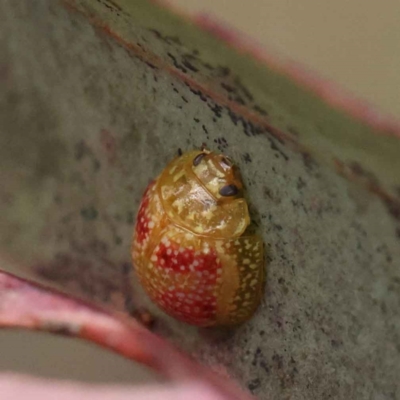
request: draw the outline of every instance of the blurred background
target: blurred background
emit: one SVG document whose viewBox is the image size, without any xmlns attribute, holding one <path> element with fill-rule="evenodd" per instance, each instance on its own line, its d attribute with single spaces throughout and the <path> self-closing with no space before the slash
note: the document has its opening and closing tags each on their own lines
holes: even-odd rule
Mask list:
<svg viewBox="0 0 400 400">
<path fill-rule="evenodd" d="M 400 109 L 399 93 L 400 89 L 400 1 L 396 0 L 371 1 L 353 0 L 322 1 L 316 0 L 250 0 L 246 1 L 232 0 L 167 0 L 171 4 L 189 13 L 208 13 L 253 38 L 271 54 L 276 54 L 294 60 L 315 71 L 321 76 L 334 81 L 357 96 L 375 106 L 382 111 L 399 119 Z"/>
<path fill-rule="evenodd" d="M 316 72 L 321 76 L 334 81 L 357 96 L 375 106 L 380 110 L 397 118 L 400 113 L 399 91 L 400 85 L 400 0 L 371 1 L 351 0 L 322 1 L 318 0 L 250 0 L 246 1 L 232 0 L 167 0 L 173 5 L 190 14 L 206 13 L 253 38 L 271 55 L 275 54 L 297 62 Z M 139 381 L 154 379 L 154 375 L 115 355 L 101 350 L 90 344 L 39 334 L 19 332 L 0 332 L 0 371 L 7 370 L 34 373 L 40 375 L 92 381 Z"/>
<path fill-rule="evenodd" d="M 98 383 L 142 383 L 157 380 L 156 375 L 148 369 L 109 351 L 104 350 L 94 344 L 78 340 L 38 332 L 10 330 L 0 330 L 0 373 L 9 372 L 20 373 L 40 377 Z"/>
</svg>

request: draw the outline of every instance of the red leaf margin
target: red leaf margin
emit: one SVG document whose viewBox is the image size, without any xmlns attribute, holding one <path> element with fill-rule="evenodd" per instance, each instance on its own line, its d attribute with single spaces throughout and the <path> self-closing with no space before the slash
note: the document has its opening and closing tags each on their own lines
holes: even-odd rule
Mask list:
<svg viewBox="0 0 400 400">
<path fill-rule="evenodd" d="M 234 383 L 217 374 L 209 368 L 196 362 L 171 345 L 165 340 L 157 336 L 144 327 L 137 321 L 122 314 L 96 306 L 0 270 L 0 328 L 19 328 L 69 336 L 95 343 L 102 347 L 115 352 L 126 358 L 143 364 L 173 382 L 196 381 L 208 384 L 218 391 L 225 398 L 235 400 L 251 400 L 253 397 L 245 393 Z"/>
</svg>

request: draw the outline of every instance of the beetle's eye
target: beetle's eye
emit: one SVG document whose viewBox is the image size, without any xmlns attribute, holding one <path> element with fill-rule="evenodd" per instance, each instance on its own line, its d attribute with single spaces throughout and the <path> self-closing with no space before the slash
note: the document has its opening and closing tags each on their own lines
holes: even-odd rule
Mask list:
<svg viewBox="0 0 400 400">
<path fill-rule="evenodd" d="M 237 195 L 239 190 L 238 189 L 236 185 L 232 184 L 230 184 L 222 187 L 219 192 L 220 195 L 226 197 L 233 196 Z"/>
<path fill-rule="evenodd" d="M 233 164 L 230 158 L 228 157 L 222 157 L 221 162 L 228 167 L 232 167 Z"/>
<path fill-rule="evenodd" d="M 197 155 L 193 160 L 193 165 L 195 166 L 199 165 L 202 160 L 206 155 L 206 153 L 201 153 Z"/>
</svg>

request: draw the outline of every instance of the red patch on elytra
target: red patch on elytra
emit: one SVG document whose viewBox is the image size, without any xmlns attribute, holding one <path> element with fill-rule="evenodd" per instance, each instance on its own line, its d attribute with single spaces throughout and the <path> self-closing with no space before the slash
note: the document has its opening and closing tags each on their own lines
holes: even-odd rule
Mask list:
<svg viewBox="0 0 400 400">
<path fill-rule="evenodd" d="M 143 199 L 141 203 L 137 217 L 136 228 L 136 241 L 140 244 L 148 237 L 150 230 L 148 224 L 150 222 L 150 218 L 148 216 L 148 209 L 150 202 L 150 190 L 153 185 L 154 184 L 150 184 L 147 188 L 144 194 Z"/>
<path fill-rule="evenodd" d="M 196 314 L 203 313 L 211 314 L 213 311 L 213 307 L 212 303 L 213 301 L 212 296 L 208 296 L 200 297 L 195 299 L 193 293 L 191 299 L 188 293 L 182 292 L 177 290 L 175 291 L 169 291 L 160 296 L 166 303 L 169 303 L 171 309 L 178 312 L 183 310 L 187 304 L 188 308 L 193 308 L 192 314 Z"/>
<path fill-rule="evenodd" d="M 168 270 L 172 274 L 177 274 L 187 277 L 187 285 L 183 285 L 178 288 L 172 285 L 168 288 L 158 291 L 156 301 L 166 312 L 179 319 L 186 322 L 198 325 L 208 325 L 215 319 L 216 311 L 216 300 L 215 289 L 217 284 L 217 280 L 222 269 L 221 263 L 214 249 L 210 248 L 206 254 L 197 249 L 193 248 L 186 248 L 168 238 L 167 245 L 162 241 L 158 246 L 158 250 L 155 254 L 157 257 L 156 265 L 159 269 Z"/>
<path fill-rule="evenodd" d="M 207 254 L 193 248 L 186 248 L 181 246 L 177 243 L 169 239 L 169 243 L 168 247 L 164 242 L 160 242 L 158 251 L 155 253 L 157 257 L 157 266 L 162 268 L 171 270 L 177 272 L 186 273 L 192 271 L 206 272 L 210 274 L 215 273 L 221 264 L 215 252 L 210 250 Z"/>
<path fill-rule="evenodd" d="M 207 325 L 214 320 L 216 313 L 216 297 L 210 293 L 190 293 L 177 290 L 173 290 L 158 296 L 157 301 L 164 309 L 165 311 L 181 320 L 189 323 L 193 323 L 197 325 Z"/>
</svg>

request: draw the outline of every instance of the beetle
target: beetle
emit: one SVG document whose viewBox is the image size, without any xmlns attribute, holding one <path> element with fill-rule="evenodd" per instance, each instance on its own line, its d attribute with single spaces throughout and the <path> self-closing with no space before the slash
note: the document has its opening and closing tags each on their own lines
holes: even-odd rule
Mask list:
<svg viewBox="0 0 400 400">
<path fill-rule="evenodd" d="M 264 248 L 261 236 L 245 234 L 250 222 L 248 206 L 243 194 L 243 183 L 238 169 L 229 157 L 203 148 L 181 154 L 169 163 L 156 180 L 150 183 L 143 196 L 137 216 L 132 245 L 132 259 L 139 281 L 151 299 L 168 314 L 187 323 L 203 327 L 221 325 L 237 325 L 253 316 L 262 296 L 264 279 Z"/>
</svg>

